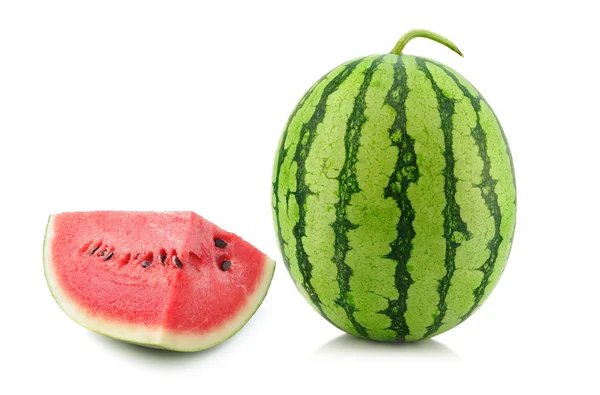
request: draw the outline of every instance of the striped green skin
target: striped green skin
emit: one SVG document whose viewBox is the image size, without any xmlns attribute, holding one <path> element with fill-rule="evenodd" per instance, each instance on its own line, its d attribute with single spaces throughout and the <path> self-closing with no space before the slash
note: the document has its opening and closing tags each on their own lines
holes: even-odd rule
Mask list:
<svg viewBox="0 0 600 395">
<path fill-rule="evenodd" d="M 493 290 L 506 265 L 514 232 L 516 213 L 515 178 L 508 144 L 496 116 L 477 90 L 464 78 L 446 66 L 425 58 L 391 54 L 359 58 L 335 68 L 310 88 L 291 115 L 280 141 L 274 164 L 272 201 L 277 238 L 284 261 L 299 291 L 320 314 L 340 329 L 357 336 L 386 341 L 413 341 L 435 336 L 456 326 L 477 310 Z"/>
</svg>

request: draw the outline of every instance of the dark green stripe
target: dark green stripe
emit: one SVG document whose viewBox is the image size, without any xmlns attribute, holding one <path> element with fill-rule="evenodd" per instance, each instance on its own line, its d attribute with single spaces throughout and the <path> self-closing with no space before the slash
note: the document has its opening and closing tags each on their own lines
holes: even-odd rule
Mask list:
<svg viewBox="0 0 600 395">
<path fill-rule="evenodd" d="M 405 104 L 408 94 L 406 70 L 400 55 L 394 67 L 394 82 L 386 97 L 385 102 L 395 110 L 396 115 L 393 123 L 389 130 L 391 144 L 398 148 L 398 157 L 394 171 L 390 177 L 390 181 L 384 192 L 384 197 L 394 199 L 400 209 L 400 216 L 396 228 L 398 237 L 390 244 L 391 252 L 385 257 L 396 261 L 395 276 L 395 286 L 398 291 L 398 298 L 394 300 L 388 300 L 388 308 L 379 312 L 388 316 L 391 320 L 390 329 L 396 332 L 398 340 L 404 340 L 409 333 L 409 329 L 404 314 L 407 309 L 407 303 L 408 289 L 413 282 L 407 267 L 411 254 L 413 240 L 416 234 L 413 225 L 415 213 L 407 192 L 410 184 L 418 181 L 419 173 L 414 145 L 414 140 L 408 133 L 406 127 L 406 113 Z"/>
<path fill-rule="evenodd" d="M 474 186 L 480 189 L 482 197 L 494 221 L 494 234 L 487 246 L 490 252 L 489 256 L 479 270 L 483 272 L 483 277 L 481 283 L 474 291 L 474 303 L 468 312 L 460 318 L 464 320 L 472 314 L 479 305 L 483 297 L 490 278 L 493 272 L 498 255 L 498 251 L 503 239 L 500 233 L 500 228 L 502 217 L 497 195 L 495 191 L 497 180 L 493 179 L 491 175 L 491 162 L 487 150 L 487 139 L 485 131 L 481 125 L 479 112 L 481 108 L 481 97 L 472 95 L 467 88 L 462 85 L 453 72 L 437 62 L 432 62 L 442 69 L 459 86 L 463 93 L 470 101 L 477 115 L 477 122 L 475 128 L 472 129 L 471 134 L 477 145 L 479 154 L 483 162 L 483 168 L 481 173 L 482 183 Z"/>
<path fill-rule="evenodd" d="M 445 262 L 446 273 L 439 282 L 438 287 L 439 300 L 438 305 L 438 313 L 435 317 L 433 323 L 428 327 L 424 337 L 430 336 L 441 327 L 447 309 L 446 300 L 452 277 L 456 268 L 455 264 L 456 250 L 461 245 L 459 233 L 466 240 L 470 239 L 471 235 L 460 215 L 460 208 L 455 198 L 457 178 L 454 173 L 455 160 L 453 150 L 453 126 L 454 104 L 453 100 L 446 97 L 436 83 L 423 58 L 416 58 L 417 65 L 431 83 L 436 95 L 441 119 L 441 127 L 444 138 L 444 149 L 445 167 L 443 171 L 444 179 L 444 192 L 446 203 L 443 211 L 444 221 L 444 237 L 446 241 Z"/>
<path fill-rule="evenodd" d="M 274 204 L 274 212 L 276 213 L 277 235 L 279 241 L 280 251 L 285 265 L 289 270 L 290 264 L 289 259 L 285 253 L 285 248 L 286 242 L 282 235 L 279 219 L 279 199 L 278 195 L 279 187 L 279 179 L 281 170 L 289 149 L 285 148 L 285 144 L 291 123 L 292 120 L 303 106 L 307 99 L 309 98 L 316 86 L 328 76 L 326 74 L 308 90 L 294 109 L 288 120 L 287 125 L 282 136 L 277 158 L 276 176 L 272 186 L 272 192 L 274 196 L 275 203 Z M 286 199 L 289 200 L 290 191 L 288 190 L 286 195 Z"/>
<path fill-rule="evenodd" d="M 311 282 L 312 274 L 312 265 L 306 252 L 303 245 L 303 239 L 306 235 L 305 231 L 306 221 L 306 205 L 307 197 L 312 194 L 305 180 L 307 172 L 305 164 L 313 142 L 316 136 L 316 130 L 318 125 L 323 121 L 325 114 L 327 101 L 330 95 L 336 91 L 339 87 L 348 77 L 361 61 L 359 59 L 347 64 L 344 70 L 337 75 L 325 88 L 310 120 L 302 126 L 299 139 L 294 156 L 294 160 L 298 165 L 298 169 L 296 174 L 297 190 L 294 194 L 299 207 L 299 219 L 293 229 L 293 233 L 296 240 L 296 254 L 299 270 L 303 278 L 302 284 L 312 302 L 319 310 L 323 316 L 327 318 L 323 310 L 319 296 L 317 295 Z"/>
<path fill-rule="evenodd" d="M 362 128 L 367 119 L 365 115 L 366 103 L 366 95 L 374 72 L 382 61 L 384 57 L 378 57 L 372 63 L 368 69 L 364 72 L 365 76 L 355 99 L 353 108 L 346 125 L 346 132 L 344 137 L 345 153 L 346 153 L 344 163 L 337 178 L 339 183 L 339 200 L 335 205 L 336 219 L 331 225 L 334 231 L 334 254 L 333 261 L 337 267 L 337 280 L 340 291 L 340 295 L 336 302 L 345 311 L 348 318 L 360 336 L 369 337 L 366 328 L 357 322 L 353 313 L 357 310 L 353 302 L 349 297 L 351 289 L 349 284 L 353 269 L 345 262 L 347 253 L 350 249 L 347 232 L 359 226 L 350 222 L 347 216 L 347 209 L 353 194 L 358 193 L 360 189 L 356 176 L 356 165 Z"/>
</svg>

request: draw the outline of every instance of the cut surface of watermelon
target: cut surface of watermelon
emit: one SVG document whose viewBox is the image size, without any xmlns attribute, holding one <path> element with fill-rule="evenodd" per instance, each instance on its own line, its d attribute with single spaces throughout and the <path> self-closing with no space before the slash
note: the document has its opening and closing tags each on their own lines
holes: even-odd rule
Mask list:
<svg viewBox="0 0 600 395">
<path fill-rule="evenodd" d="M 198 351 L 219 344 L 232 336 L 244 326 L 261 304 L 269 288 L 275 265 L 273 260 L 239 237 L 220 228 L 193 212 L 137 212 L 97 211 L 64 213 L 49 216 L 44 245 L 44 268 L 48 286 L 57 303 L 68 316 L 84 327 L 111 337 L 147 346 L 182 351 Z"/>
</svg>

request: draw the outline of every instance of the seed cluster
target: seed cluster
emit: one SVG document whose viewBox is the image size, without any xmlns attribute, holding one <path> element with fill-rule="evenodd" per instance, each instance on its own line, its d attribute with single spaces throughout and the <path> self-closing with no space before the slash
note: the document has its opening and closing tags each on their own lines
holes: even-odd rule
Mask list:
<svg viewBox="0 0 600 395">
<path fill-rule="evenodd" d="M 100 249 L 104 244 L 103 242 L 97 243 L 90 243 L 83 249 L 86 250 L 91 248 L 87 255 L 100 257 L 104 263 L 116 257 L 115 256 L 116 252 L 109 247 L 104 249 L 99 253 Z M 145 269 L 151 266 L 154 262 L 154 254 L 150 252 L 143 255 L 138 252 L 133 255 L 133 261 L 137 261 L 140 256 L 142 257 L 140 265 Z M 127 252 L 120 257 L 119 260 L 121 265 L 126 265 L 132 261 L 132 253 Z M 176 251 L 172 250 L 172 263 L 179 269 L 183 268 L 183 263 L 176 255 Z M 158 255 L 158 259 L 162 265 L 167 265 L 167 253 L 165 249 L 161 249 Z"/>
<path fill-rule="evenodd" d="M 216 247 L 220 248 L 222 249 L 227 247 L 229 245 L 223 239 L 217 238 L 214 241 Z M 229 260 L 224 260 L 220 265 L 220 269 L 223 271 L 227 271 L 231 268 L 232 262 Z"/>
<path fill-rule="evenodd" d="M 97 253 L 103 245 L 103 243 L 97 244 L 89 243 L 87 247 L 83 247 L 87 250 L 92 244 L 93 246 L 88 255 L 91 256 L 95 255 L 102 258 L 103 262 L 106 262 L 112 259 L 115 255 L 115 251 L 108 248 L 103 249 L 98 255 Z M 147 253 L 141 261 L 141 266 L 145 269 L 151 266 L 154 261 L 154 255 L 151 253 Z M 183 263 L 174 250 L 173 249 L 171 260 L 174 266 L 179 269 L 183 269 Z M 220 238 L 217 238 L 213 240 L 215 246 L 220 249 L 224 249 L 229 245 L 226 241 Z M 165 249 L 161 249 L 158 255 L 159 260 L 162 265 L 166 265 L 168 256 Z M 227 271 L 232 267 L 232 262 L 228 259 L 221 261 L 220 268 L 223 271 Z M 131 253 L 127 253 L 121 260 L 122 265 L 131 262 Z M 140 253 L 136 253 L 134 259 L 135 260 L 139 259 Z"/>
</svg>

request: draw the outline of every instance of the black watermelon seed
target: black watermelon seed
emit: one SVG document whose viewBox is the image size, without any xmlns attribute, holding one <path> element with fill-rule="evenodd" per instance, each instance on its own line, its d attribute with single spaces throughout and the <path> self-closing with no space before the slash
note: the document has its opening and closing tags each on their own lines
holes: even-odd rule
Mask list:
<svg viewBox="0 0 600 395">
<path fill-rule="evenodd" d="M 112 250 L 111 252 L 110 252 L 104 257 L 103 261 L 107 261 L 112 258 L 112 257 L 114 253 Z"/>
<path fill-rule="evenodd" d="M 226 271 L 229 270 L 232 264 L 231 261 L 227 260 L 225 261 L 223 261 L 220 266 L 222 271 Z"/>
<path fill-rule="evenodd" d="M 92 250 L 89 254 L 90 256 L 94 254 L 100 247 L 101 246 L 96 246 L 96 247 L 92 249 Z"/>
<path fill-rule="evenodd" d="M 218 238 L 214 240 L 215 246 L 219 248 L 223 248 L 227 247 L 227 242 L 226 242 L 222 239 Z"/>
<path fill-rule="evenodd" d="M 143 261 L 141 265 L 142 265 L 142 267 L 146 268 L 152 264 L 152 261 L 146 260 L 144 261 Z"/>
<path fill-rule="evenodd" d="M 159 258 L 161 263 L 164 265 L 167 257 L 167 255 L 163 254 L 159 254 Z"/>
<path fill-rule="evenodd" d="M 179 268 L 181 269 L 183 266 L 183 265 L 180 259 L 176 256 L 174 256 L 173 259 L 174 264 Z"/>
</svg>

